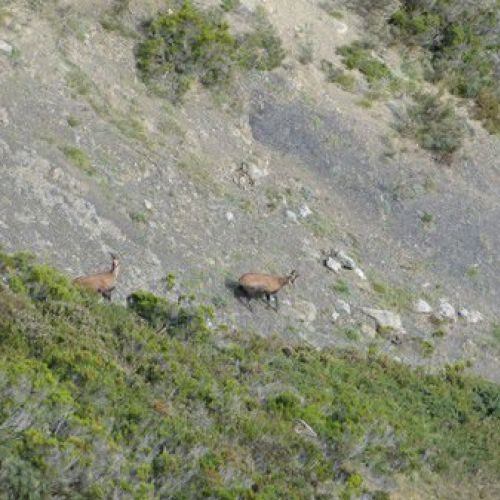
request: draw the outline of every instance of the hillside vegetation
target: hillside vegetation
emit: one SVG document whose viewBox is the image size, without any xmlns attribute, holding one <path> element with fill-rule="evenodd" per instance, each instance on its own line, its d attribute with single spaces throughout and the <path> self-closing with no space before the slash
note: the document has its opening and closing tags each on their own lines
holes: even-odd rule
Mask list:
<svg viewBox="0 0 500 500">
<path fill-rule="evenodd" d="M 95 0 L 2 0 L 0 8 L 0 499 L 339 499 L 343 500 L 500 499 L 500 203 L 500 85 L 500 0 Z M 279 291 L 279 309 L 252 300 L 253 310 L 236 299 L 235 278 L 247 272 L 285 273 L 297 269 L 298 282 Z M 110 251 L 119 256 L 122 267 L 111 302 L 75 286 L 68 277 L 97 271 L 108 262 Z"/>
<path fill-rule="evenodd" d="M 371 498 L 388 498 L 396 477 L 406 477 L 418 491 L 440 486 L 454 499 L 462 481 L 466 491 L 489 496 L 499 492 L 500 442 L 500 387 L 463 374 L 460 366 L 449 367 L 440 374 L 429 375 L 370 353 L 366 358 L 352 352 L 318 351 L 236 331 L 213 323 L 211 308 L 191 305 L 179 306 L 142 290 L 129 296 L 127 307 L 99 302 L 95 297 L 74 287 L 64 276 L 24 254 L 0 255 L 0 494 L 1 498 L 149 498 L 154 495 L 171 498 L 211 497 L 216 498 L 354 498 L 367 491 Z"/>
</svg>

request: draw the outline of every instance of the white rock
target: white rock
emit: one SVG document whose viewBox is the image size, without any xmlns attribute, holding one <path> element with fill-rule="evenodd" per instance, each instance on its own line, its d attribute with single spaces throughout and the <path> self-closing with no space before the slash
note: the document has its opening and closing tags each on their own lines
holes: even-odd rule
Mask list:
<svg viewBox="0 0 500 500">
<path fill-rule="evenodd" d="M 357 268 L 355 261 L 350 257 L 343 251 L 337 251 L 336 253 L 336 257 L 337 257 L 344 268 L 352 270 L 356 268 Z"/>
<path fill-rule="evenodd" d="M 298 218 L 296 213 L 290 210 L 286 210 L 285 214 L 286 214 L 287 219 L 291 221 L 292 222 L 296 223 L 298 222 Z"/>
<path fill-rule="evenodd" d="M 7 110 L 4 108 L 0 108 L 0 125 L 7 127 L 8 126 L 10 122 L 9 120 L 9 116 Z"/>
<path fill-rule="evenodd" d="M 471 311 L 469 312 L 467 309 L 463 308 L 459 310 L 458 315 L 469 323 L 471 324 L 475 324 L 480 322 L 484 319 L 482 314 L 478 311 L 477 310 Z"/>
<path fill-rule="evenodd" d="M 351 308 L 349 304 L 345 301 L 341 299 L 339 299 L 336 303 L 336 307 L 339 311 L 343 312 L 348 315 L 352 314 L 351 313 Z"/>
<path fill-rule="evenodd" d="M 145 208 L 150 211 L 151 211 L 153 207 L 152 203 L 148 200 L 145 199 L 144 202 Z"/>
<path fill-rule="evenodd" d="M 447 301 L 448 300 L 443 298 L 439 300 L 441 301 L 439 306 L 438 313 L 441 317 L 445 319 L 454 321 L 456 318 L 456 313 L 455 308 Z"/>
<path fill-rule="evenodd" d="M 328 257 L 325 261 L 324 263 L 326 267 L 336 273 L 338 273 L 341 271 L 342 267 L 341 263 L 333 258 L 334 257 Z"/>
<path fill-rule="evenodd" d="M 249 164 L 248 165 L 247 172 L 250 178 L 255 182 L 255 181 L 260 179 L 269 175 L 269 171 L 265 168 L 261 168 L 256 165 L 257 164 L 251 163 Z"/>
<path fill-rule="evenodd" d="M 296 422 L 294 429 L 295 432 L 301 435 L 306 435 L 313 438 L 317 438 L 317 434 L 308 423 L 301 419 L 297 419 Z"/>
<path fill-rule="evenodd" d="M 375 329 L 371 326 L 365 323 L 363 323 L 360 328 L 361 332 L 365 337 L 372 338 L 372 339 L 376 337 L 377 333 Z"/>
<path fill-rule="evenodd" d="M 226 211 L 226 218 L 228 222 L 230 222 L 234 220 L 234 214 L 232 212 L 228 211 L 227 213 Z"/>
<path fill-rule="evenodd" d="M 331 319 L 334 324 L 338 319 L 339 319 L 340 315 L 336 310 L 334 310 L 331 315 Z"/>
<path fill-rule="evenodd" d="M 433 309 L 432 308 L 425 300 L 421 299 L 420 299 L 415 303 L 414 308 L 415 312 L 423 314 L 428 314 L 432 313 Z"/>
<path fill-rule="evenodd" d="M 387 329 L 394 330 L 399 332 L 403 332 L 403 328 L 400 316 L 392 311 L 367 308 L 363 308 L 362 311 L 367 315 L 375 320 L 379 329 Z"/>
<path fill-rule="evenodd" d="M 5 41 L 0 39 L 0 51 L 6 53 L 7 55 L 11 55 L 13 51 L 13 49 L 12 45 L 11 45 Z"/>
<path fill-rule="evenodd" d="M 348 30 L 348 26 L 344 23 L 338 20 L 334 19 L 333 20 L 334 28 L 337 33 L 341 35 L 342 35 L 346 34 Z"/>
<path fill-rule="evenodd" d="M 367 279 L 367 278 L 364 272 L 359 267 L 355 267 L 354 270 L 355 273 L 361 280 L 366 281 Z"/>
<path fill-rule="evenodd" d="M 305 219 L 312 215 L 313 212 L 312 211 L 307 205 L 301 205 L 303 206 L 299 207 L 298 211 L 301 218 Z"/>
<path fill-rule="evenodd" d="M 480 322 L 483 321 L 484 317 L 483 316 L 479 311 L 472 311 L 470 314 L 469 321 L 470 323 L 475 324 Z"/>
</svg>

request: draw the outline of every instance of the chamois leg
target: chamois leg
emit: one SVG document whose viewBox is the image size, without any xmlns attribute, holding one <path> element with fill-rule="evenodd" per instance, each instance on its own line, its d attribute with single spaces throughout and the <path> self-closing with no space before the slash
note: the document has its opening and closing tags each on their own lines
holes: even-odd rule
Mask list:
<svg viewBox="0 0 500 500">
<path fill-rule="evenodd" d="M 250 303 L 252 297 L 251 296 L 243 287 L 239 286 L 236 290 L 236 294 L 238 301 L 244 305 L 246 307 L 253 313 L 253 309 Z M 243 301 L 243 296 L 247 300 Z"/>
<path fill-rule="evenodd" d="M 273 295 L 275 302 L 275 311 L 277 312 L 279 308 L 279 304 L 278 297 L 275 293 L 275 295 Z"/>
<path fill-rule="evenodd" d="M 265 295 L 267 306 L 269 308 L 271 308 L 271 295 L 268 293 L 263 294 Z"/>
<path fill-rule="evenodd" d="M 112 292 L 116 289 L 115 288 L 114 286 L 107 289 L 99 289 L 98 291 L 106 300 L 111 301 L 111 296 Z"/>
</svg>

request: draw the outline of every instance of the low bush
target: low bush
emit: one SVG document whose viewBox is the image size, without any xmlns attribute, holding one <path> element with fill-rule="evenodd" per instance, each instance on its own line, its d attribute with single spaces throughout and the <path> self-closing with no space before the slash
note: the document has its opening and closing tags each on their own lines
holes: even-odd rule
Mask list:
<svg viewBox="0 0 500 500">
<path fill-rule="evenodd" d="M 281 64 L 284 55 L 280 40 L 270 23 L 260 10 L 257 14 L 255 30 L 236 39 L 230 32 L 228 24 L 223 20 L 221 10 L 202 11 L 194 6 L 190 1 L 185 0 L 174 13 L 161 14 L 145 25 L 145 40 L 138 45 L 136 52 L 137 66 L 144 80 L 153 87 L 155 91 L 175 101 L 181 98 L 195 80 L 208 87 L 229 82 L 236 68 L 270 70 Z M 222 5 L 229 8 L 232 4 L 227 2 Z"/>
<path fill-rule="evenodd" d="M 340 68 L 335 67 L 333 63 L 326 60 L 321 60 L 321 67 L 326 76 L 326 80 L 331 83 L 335 83 L 347 91 L 353 91 L 356 84 L 356 80 L 354 76 L 346 72 Z"/>
<path fill-rule="evenodd" d="M 500 71 L 498 27 L 500 22 L 500 12 L 497 2 L 490 0 L 480 0 L 474 3 L 466 2 L 450 2 L 446 0 L 403 0 L 401 7 L 393 13 L 389 21 L 394 37 L 409 45 L 416 45 L 424 49 L 426 55 L 431 64 L 432 71 L 426 74 L 431 81 L 443 81 L 451 92 L 461 97 L 472 98 L 476 101 L 478 108 L 477 115 L 491 132 L 499 132 L 498 108 L 500 104 L 500 95 L 498 91 L 498 75 Z"/>
<path fill-rule="evenodd" d="M 406 118 L 396 125 L 401 134 L 415 140 L 423 148 L 433 152 L 438 160 L 447 161 L 451 159 L 452 154 L 460 148 L 463 142 L 465 132 L 463 123 L 456 115 L 455 108 L 450 100 L 444 100 L 439 94 L 420 93 L 415 95 L 413 104 L 408 107 Z"/>
<path fill-rule="evenodd" d="M 393 78 L 390 70 L 385 64 L 374 57 L 371 53 L 373 47 L 369 44 L 362 42 L 354 42 L 350 45 L 337 48 L 337 54 L 343 56 L 343 63 L 350 69 L 357 69 L 364 75 L 369 83 L 374 83 L 384 79 L 389 80 Z"/>
</svg>

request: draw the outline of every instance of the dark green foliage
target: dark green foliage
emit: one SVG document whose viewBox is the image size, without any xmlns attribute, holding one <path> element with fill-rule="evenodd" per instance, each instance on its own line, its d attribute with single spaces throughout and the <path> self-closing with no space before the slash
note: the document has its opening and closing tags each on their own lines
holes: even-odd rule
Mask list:
<svg viewBox="0 0 500 500">
<path fill-rule="evenodd" d="M 91 175 L 95 173 L 95 169 L 92 165 L 90 160 L 87 154 L 81 149 L 77 147 L 73 146 L 65 146 L 60 148 L 67 158 L 76 166 L 88 174 Z"/>
<path fill-rule="evenodd" d="M 492 132 L 498 132 L 499 128 L 500 116 L 493 111 L 500 106 L 500 95 L 497 90 L 500 65 L 497 55 L 500 48 L 499 26 L 500 22 L 500 5 L 497 0 L 480 0 L 474 3 L 466 2 L 451 2 L 447 0 L 403 0 L 401 8 L 394 13 L 390 20 L 394 35 L 406 43 L 420 46 L 425 50 L 433 71 L 427 75 L 433 81 L 443 80 L 452 92 L 462 97 L 470 97 L 475 99 L 478 105 L 478 116 Z M 481 110 L 485 113 L 483 117 Z"/>
<path fill-rule="evenodd" d="M 462 122 L 457 116 L 453 104 L 448 100 L 444 100 L 438 94 L 420 93 L 415 96 L 415 103 L 408 107 L 407 120 L 397 125 L 400 132 L 404 135 L 415 139 L 420 146 L 435 153 L 438 159 L 446 161 L 462 144 L 464 136 L 464 127 Z"/>
<path fill-rule="evenodd" d="M 500 134 L 500 85 L 495 89 L 490 89 L 486 88 L 479 91 L 476 100 L 476 107 L 474 115 L 477 119 L 481 120 L 489 131 L 493 133 Z"/>
<path fill-rule="evenodd" d="M 373 83 L 382 80 L 390 80 L 392 76 L 391 72 L 387 66 L 382 62 L 376 59 L 371 53 L 372 45 L 361 42 L 354 42 L 350 45 L 337 48 L 337 54 L 343 56 L 343 63 L 350 69 L 358 69 L 365 76 L 369 83 Z"/>
<path fill-rule="evenodd" d="M 189 0 L 185 0 L 177 11 L 171 14 L 161 14 L 151 21 L 145 26 L 145 40 L 139 44 L 136 52 L 137 66 L 145 81 L 153 86 L 156 91 L 173 100 L 179 99 L 190 87 L 193 81 L 198 81 L 207 87 L 229 82 L 237 65 L 247 69 L 270 70 L 279 65 L 284 57 L 280 40 L 275 34 L 271 25 L 264 16 L 257 16 L 256 27 L 254 31 L 245 35 L 239 40 L 231 35 L 228 25 L 216 11 L 203 12 L 195 7 Z M 227 2 L 223 6 L 231 7 Z"/>
<path fill-rule="evenodd" d="M 363 468 L 392 477 L 417 470 L 439 475 L 439 482 L 456 481 L 457 475 L 474 488 L 487 484 L 499 487 L 500 447 L 500 387 L 463 374 L 463 368 L 452 367 L 435 376 L 372 355 L 367 359 L 353 352 L 317 351 L 214 326 L 211 309 L 195 306 L 182 307 L 142 290 L 129 296 L 128 307 L 100 302 L 96 296 L 74 287 L 66 278 L 24 254 L 0 256 L 0 498 L 304 498 L 321 497 L 320 488 L 337 488 L 343 499 L 370 491 L 359 471 Z M 306 422 L 318 436 L 313 438 L 296 431 L 297 419 Z M 389 498 L 380 490 L 372 493 L 374 498 Z"/>
<path fill-rule="evenodd" d="M 233 10 L 237 8 L 240 4 L 240 0 L 221 0 L 220 3 L 220 7 L 226 12 L 232 11 Z"/>
<path fill-rule="evenodd" d="M 236 50 L 236 41 L 229 31 L 229 26 L 214 14 L 204 13 L 195 8 L 190 1 L 185 1 L 176 13 L 160 15 L 146 26 L 146 40 L 139 45 L 137 53 L 138 67 L 146 81 L 154 81 L 170 98 L 180 97 L 195 79 L 208 86 L 228 81 L 233 69 Z"/>
</svg>

